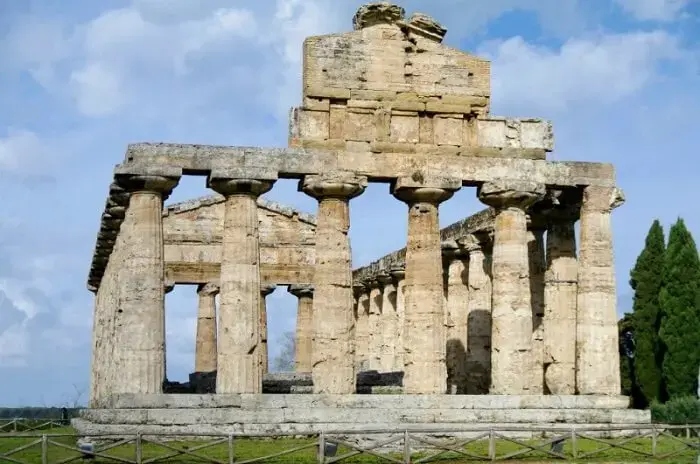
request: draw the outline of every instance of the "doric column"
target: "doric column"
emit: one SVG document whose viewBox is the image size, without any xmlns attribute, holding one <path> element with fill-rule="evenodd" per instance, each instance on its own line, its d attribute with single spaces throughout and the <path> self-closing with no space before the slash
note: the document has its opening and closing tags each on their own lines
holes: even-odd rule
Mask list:
<svg viewBox="0 0 700 464">
<path fill-rule="evenodd" d="M 371 370 L 380 370 L 380 354 L 382 339 L 381 314 L 382 308 L 382 292 L 380 282 L 375 278 L 366 282 L 370 290 L 369 295 L 368 320 L 368 368 Z"/>
<path fill-rule="evenodd" d="M 527 394 L 531 393 L 532 312 L 529 279 L 529 254 L 528 256 L 526 209 L 544 196 L 545 190 L 544 185 L 527 182 L 508 184 L 500 182 L 484 183 L 479 189 L 478 196 L 482 202 L 496 209 L 492 266 L 493 299 L 492 304 L 492 357 L 491 394 Z"/>
<path fill-rule="evenodd" d="M 393 192 L 394 196 L 408 205 L 408 236 L 406 250 L 406 264 L 404 345 L 405 349 L 404 368 L 404 391 L 408 394 L 441 394 L 446 392 L 445 337 L 445 317 L 442 260 L 438 209 L 439 204 L 453 196 L 455 188 L 413 187 L 411 179 L 398 179 Z"/>
<path fill-rule="evenodd" d="M 209 178 L 209 187 L 226 197 L 225 204 L 221 262 L 218 328 L 217 378 L 216 392 L 220 394 L 229 393 L 262 393 L 262 370 L 259 346 L 261 340 L 260 331 L 260 307 L 259 226 L 257 198 L 271 189 L 273 185 L 273 180 Z"/>
<path fill-rule="evenodd" d="M 466 362 L 467 378 L 466 394 L 488 394 L 491 378 L 491 315 L 492 299 L 490 245 L 490 238 L 483 233 L 481 236 L 469 235 L 458 239 L 458 246 L 468 254 L 468 288 L 469 296 L 467 322 L 467 358 Z"/>
<path fill-rule="evenodd" d="M 462 252 L 454 241 L 442 243 L 445 277 L 446 311 L 449 323 L 446 335 L 447 392 L 453 394 L 467 394 L 467 364 L 468 304 L 469 300 L 468 277 L 468 260 L 466 255 Z"/>
<path fill-rule="evenodd" d="M 215 284 L 209 283 L 198 286 L 198 308 L 196 332 L 195 363 L 195 372 L 212 372 L 217 370 L 217 338 L 216 315 L 216 296 L 219 291 L 219 287 Z"/>
<path fill-rule="evenodd" d="M 162 218 L 163 202 L 178 182 L 178 178 L 154 176 L 116 175 L 116 182 L 131 194 L 120 233 L 123 238 L 121 253 L 123 259 L 119 273 L 119 305 L 114 324 L 115 336 L 114 357 L 111 369 L 119 374 L 113 376 L 112 393 L 161 393 L 165 374 L 165 333 L 163 231 Z"/>
<path fill-rule="evenodd" d="M 355 312 L 356 316 L 355 335 L 355 364 L 357 372 L 364 371 L 369 369 L 368 355 L 369 355 L 368 347 L 369 343 L 369 289 L 363 282 L 356 282 L 353 287 L 356 303 L 356 308 Z"/>
<path fill-rule="evenodd" d="M 587 186 L 583 191 L 583 200 L 580 216 L 580 242 L 578 275 L 576 374 L 577 394 L 600 394 L 619 395 L 621 391 L 619 368 L 619 358 L 616 304 L 616 286 L 614 269 L 611 221 L 611 210 L 623 203 L 624 199 L 621 190 L 614 188 Z"/>
<path fill-rule="evenodd" d="M 351 251 L 348 233 L 350 225 L 349 212 L 349 201 L 363 192 L 367 184 L 367 178 L 341 173 L 319 176 L 306 176 L 300 184 L 300 190 L 317 199 L 319 203 L 316 231 L 313 313 L 314 341 L 313 346 L 313 380 L 315 393 L 347 394 L 355 392 L 354 351 L 354 342 L 352 338 L 354 327 Z"/>
<path fill-rule="evenodd" d="M 543 394 L 544 386 L 544 296 L 545 252 L 544 243 L 544 229 L 532 229 L 527 232 L 529 263 L 530 298 L 532 315 L 532 362 L 531 375 L 532 381 L 530 394 Z"/>
<path fill-rule="evenodd" d="M 295 348 L 295 372 L 312 372 L 312 321 L 313 287 L 309 285 L 290 285 L 287 290 L 298 298 L 297 313 Z"/>
<path fill-rule="evenodd" d="M 260 311 L 260 335 L 261 339 L 260 346 L 260 355 L 263 375 L 267 373 L 269 369 L 268 348 L 267 310 L 266 301 L 266 297 L 276 289 L 276 285 L 272 284 L 261 286 Z"/>
<path fill-rule="evenodd" d="M 551 220 L 547 234 L 547 269 L 545 275 L 544 358 L 545 362 L 545 379 L 548 392 L 557 395 L 575 395 L 576 324 L 578 263 L 576 254 L 575 217 Z"/>
<path fill-rule="evenodd" d="M 382 298 L 380 322 L 380 353 L 379 372 L 391 372 L 394 370 L 395 352 L 398 320 L 396 310 L 396 288 L 392 278 L 388 271 L 378 275 L 377 279 L 382 288 Z"/>
<path fill-rule="evenodd" d="M 405 285 L 405 272 L 403 267 L 396 267 L 389 270 L 393 279 L 396 290 L 396 296 L 395 300 L 397 319 L 397 329 L 394 361 L 392 371 L 404 371 L 404 352 L 405 354 L 404 341 L 405 313 L 405 295 L 404 291 Z"/>
</svg>

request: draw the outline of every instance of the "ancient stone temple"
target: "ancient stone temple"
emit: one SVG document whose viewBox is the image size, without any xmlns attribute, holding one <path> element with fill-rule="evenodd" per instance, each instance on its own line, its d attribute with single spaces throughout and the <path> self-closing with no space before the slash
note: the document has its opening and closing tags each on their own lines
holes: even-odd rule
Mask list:
<svg viewBox="0 0 700 464">
<path fill-rule="evenodd" d="M 290 113 L 289 148 L 236 147 L 153 143 L 129 144 L 124 161 L 115 168 L 88 283 L 96 298 L 90 407 L 74 424 L 81 432 L 159 431 L 162 427 L 181 432 L 281 431 L 301 433 L 371 428 L 453 430 L 476 423 L 603 424 L 649 423 L 649 412 L 628 409 L 628 399 L 620 394 L 619 363 L 611 214 L 623 201 L 611 164 L 547 160 L 553 148 L 553 127 L 547 120 L 498 117 L 490 114 L 490 62 L 441 44 L 447 31 L 434 19 L 418 12 L 408 17 L 400 6 L 379 3 L 362 6 L 353 19 L 353 31 L 309 38 L 304 42 L 303 102 Z M 175 284 L 194 285 L 199 296 L 194 372 L 215 372 L 215 393 L 170 394 L 165 392 L 164 294 Z M 351 264 L 349 207 L 370 182 L 387 184 L 389 193 L 406 205 L 408 229 L 405 248 L 354 271 Z M 271 393 L 267 370 L 265 296 L 282 284 L 298 298 L 296 372 L 291 378 L 298 393 Z M 279 178 L 298 179 L 300 191 L 319 201 L 316 218 L 262 200 Z M 440 231 L 439 206 L 462 188 L 472 188 L 486 209 Z M 200 175 L 217 195 L 162 209 L 165 200 L 183 175 Z"/>
</svg>

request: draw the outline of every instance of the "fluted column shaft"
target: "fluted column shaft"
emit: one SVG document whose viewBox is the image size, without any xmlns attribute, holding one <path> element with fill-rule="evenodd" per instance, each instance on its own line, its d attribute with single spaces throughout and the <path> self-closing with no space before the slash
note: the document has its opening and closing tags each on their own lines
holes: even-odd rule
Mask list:
<svg viewBox="0 0 700 464">
<path fill-rule="evenodd" d="M 357 301 L 356 312 L 355 341 L 355 365 L 357 371 L 363 371 L 369 369 L 369 363 L 368 359 L 369 355 L 369 289 L 364 285 L 358 285 L 357 290 L 356 303 Z"/>
<path fill-rule="evenodd" d="M 546 367 L 545 374 L 546 385 L 549 393 L 557 395 L 575 395 L 575 370 L 576 348 L 576 330 L 577 286 L 578 265 L 576 253 L 575 220 L 570 220 L 551 223 L 547 233 L 547 270 L 545 274 L 545 316 L 544 320 L 545 362 Z"/>
<path fill-rule="evenodd" d="M 177 179 L 155 176 L 117 176 L 117 182 L 132 194 L 119 233 L 124 235 L 122 252 L 123 260 L 119 275 L 119 309 L 115 317 L 115 339 L 113 372 L 119 372 L 113 378 L 112 393 L 161 393 L 165 374 L 165 332 L 163 235 L 162 212 L 164 196 L 168 195 L 177 183 Z"/>
<path fill-rule="evenodd" d="M 217 369 L 216 393 L 262 393 L 262 368 L 259 346 L 261 341 L 260 328 L 260 310 L 261 306 L 259 254 L 259 242 L 257 198 L 272 188 L 273 182 L 248 179 L 214 179 L 209 182 L 210 187 L 226 197 L 224 208 L 224 228 L 222 240 L 222 248 L 219 305 Z"/>
<path fill-rule="evenodd" d="M 467 394 L 467 354 L 468 312 L 469 291 L 468 286 L 468 258 L 462 254 L 455 243 L 451 242 L 443 246 L 443 253 L 445 261 L 445 276 L 446 310 L 448 322 L 446 337 L 447 391 L 452 394 Z"/>
<path fill-rule="evenodd" d="M 398 320 L 396 310 L 396 287 L 390 275 L 386 273 L 378 276 L 379 283 L 382 287 L 382 298 L 380 322 L 379 371 L 382 372 L 392 372 L 394 367 Z"/>
<path fill-rule="evenodd" d="M 616 287 L 614 267 L 611 221 L 611 211 L 624 201 L 621 191 L 615 188 L 597 187 L 589 186 L 584 189 L 580 220 L 580 244 L 578 273 L 577 324 L 577 371 L 576 376 L 577 394 L 600 394 L 619 395 L 621 391 L 619 368 L 619 355 L 616 304 Z"/>
<path fill-rule="evenodd" d="M 268 341 L 267 307 L 266 302 L 266 297 L 276 289 L 276 285 L 265 285 L 261 286 L 260 311 L 260 352 L 262 375 L 267 374 L 269 370 Z"/>
<path fill-rule="evenodd" d="M 467 358 L 466 362 L 467 370 L 467 394 L 487 394 L 490 388 L 491 374 L 491 321 L 492 299 L 490 247 L 486 240 L 481 240 L 472 234 L 459 240 L 459 246 L 468 253 L 468 279 L 469 295 L 467 323 Z"/>
<path fill-rule="evenodd" d="M 216 309 L 216 295 L 219 290 L 218 285 L 211 284 L 200 285 L 198 289 L 198 308 L 196 332 L 195 361 L 195 372 L 212 372 L 217 370 L 217 344 Z"/>
<path fill-rule="evenodd" d="M 408 236 L 406 250 L 405 278 L 404 371 L 404 391 L 408 394 L 435 394 L 446 393 L 445 339 L 445 316 L 441 246 L 440 239 L 438 205 L 452 196 L 453 191 L 437 188 L 417 187 L 394 190 L 394 196 L 408 204 Z"/>
<path fill-rule="evenodd" d="M 533 327 L 529 275 L 529 258 L 527 240 L 526 208 L 544 195 L 544 186 L 538 184 L 522 183 L 518 185 L 506 185 L 502 183 L 486 183 L 479 188 L 479 197 L 481 201 L 497 209 L 495 222 L 492 269 L 493 300 L 492 319 L 492 365 L 491 394 L 530 394 L 532 379 L 530 370 L 532 365 L 532 331 Z"/>
<path fill-rule="evenodd" d="M 396 294 L 395 301 L 397 324 L 396 337 L 396 341 L 394 353 L 394 361 L 392 371 L 404 371 L 404 358 L 405 354 L 404 341 L 405 315 L 405 272 L 403 268 L 395 268 L 390 270 L 391 275 L 396 289 Z"/>
<path fill-rule="evenodd" d="M 368 179 L 342 173 L 335 173 L 322 176 L 306 176 L 300 184 L 300 189 L 319 200 L 316 231 L 313 313 L 314 338 L 313 343 L 313 364 L 312 373 L 315 393 L 347 394 L 355 392 L 354 349 L 353 335 L 354 331 L 353 296 L 350 241 L 348 235 L 350 225 L 349 212 L 349 200 L 364 192 Z"/>
<path fill-rule="evenodd" d="M 382 290 L 377 279 L 367 282 L 370 288 L 369 299 L 368 324 L 368 368 L 371 370 L 380 370 L 380 352 L 382 340 L 381 314 L 382 310 Z"/>
<path fill-rule="evenodd" d="M 544 231 L 540 229 L 528 230 L 529 278 L 530 298 L 532 314 L 532 343 L 531 394 L 544 394 L 544 303 L 544 284 L 545 262 Z"/>
<path fill-rule="evenodd" d="M 312 316 L 313 294 L 313 287 L 306 285 L 290 285 L 287 290 L 298 298 L 295 347 L 295 372 L 312 372 L 312 337 L 313 321 Z"/>
</svg>

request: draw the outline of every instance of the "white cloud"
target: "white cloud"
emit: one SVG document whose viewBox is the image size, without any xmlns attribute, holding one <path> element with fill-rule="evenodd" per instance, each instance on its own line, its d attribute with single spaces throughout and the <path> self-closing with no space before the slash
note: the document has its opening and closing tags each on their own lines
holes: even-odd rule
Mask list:
<svg viewBox="0 0 700 464">
<path fill-rule="evenodd" d="M 45 169 L 44 163 L 48 161 L 48 153 L 44 144 L 34 132 L 20 129 L 10 129 L 6 137 L 0 137 L 0 173 L 21 174 L 32 173 L 36 174 L 43 173 Z"/>
<path fill-rule="evenodd" d="M 29 353 L 28 342 L 29 339 L 25 324 L 18 324 L 11 326 L 0 334 L 0 367 L 21 367 L 27 365 L 27 357 Z"/>
<path fill-rule="evenodd" d="M 649 20 L 667 22 L 677 19 L 683 11 L 685 7 L 689 4 L 690 0 L 615 0 L 617 4 L 621 6 L 627 13 L 639 20 Z"/>
<path fill-rule="evenodd" d="M 505 41 L 492 42 L 483 47 L 480 52 L 492 58 L 492 94 L 497 98 L 512 105 L 523 104 L 532 109 L 564 110 L 570 108 L 572 104 L 579 103 L 590 105 L 610 103 L 634 94 L 658 77 L 660 63 L 667 59 L 680 59 L 683 55 L 674 37 L 663 31 L 655 31 L 601 36 L 595 39 L 570 39 L 557 51 L 529 44 L 520 37 L 514 37 Z"/>
</svg>

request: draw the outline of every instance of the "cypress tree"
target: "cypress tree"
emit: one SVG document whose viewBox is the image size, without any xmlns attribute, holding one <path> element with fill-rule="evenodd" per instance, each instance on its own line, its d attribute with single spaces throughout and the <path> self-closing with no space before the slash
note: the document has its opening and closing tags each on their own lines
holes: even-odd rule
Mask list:
<svg viewBox="0 0 700 464">
<path fill-rule="evenodd" d="M 664 345 L 663 376 L 669 398 L 696 394 L 698 367 L 700 359 L 700 261 L 695 243 L 683 220 L 679 218 L 670 230 L 668 246 L 666 252 L 662 277 L 662 288 L 660 294 L 660 303 L 662 312 L 660 338 Z"/>
<path fill-rule="evenodd" d="M 663 351 L 659 339 L 659 333 L 661 318 L 659 299 L 662 284 L 661 277 L 664 267 L 665 243 L 663 229 L 658 220 L 654 220 L 645 240 L 645 246 L 638 258 L 635 265 L 630 274 L 630 284 L 634 292 L 632 324 L 635 342 L 635 349 L 634 368 L 638 384 L 642 394 L 644 405 L 648 405 L 654 400 L 665 401 L 662 382 L 662 373 Z"/>
<path fill-rule="evenodd" d="M 619 347 L 620 361 L 620 373 L 622 390 L 622 394 L 630 397 L 632 401 L 632 407 L 642 409 L 646 407 L 646 403 L 643 395 L 639 387 L 635 373 L 634 358 L 629 358 L 630 354 L 634 355 L 635 351 L 634 345 L 630 346 L 627 340 L 626 334 L 634 332 L 633 323 L 633 315 L 629 313 L 625 313 L 622 319 L 618 320 L 618 332 L 620 343 Z"/>
</svg>

